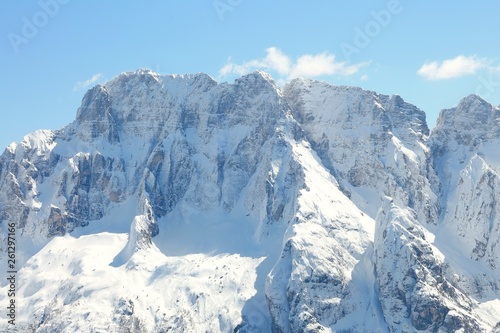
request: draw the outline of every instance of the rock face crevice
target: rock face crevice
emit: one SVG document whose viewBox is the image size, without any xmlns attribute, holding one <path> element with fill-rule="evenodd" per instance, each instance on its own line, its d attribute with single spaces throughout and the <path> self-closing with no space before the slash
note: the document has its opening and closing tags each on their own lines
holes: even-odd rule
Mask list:
<svg viewBox="0 0 500 333">
<path fill-rule="evenodd" d="M 474 94 L 463 99 L 456 108 L 441 111 L 436 127 L 430 132 L 423 111 L 396 95 L 388 96 L 354 87 L 335 86 L 314 80 L 295 79 L 280 89 L 268 74 L 259 71 L 241 77 L 231 84 L 218 83 L 206 74 L 164 76 L 147 70 L 122 74 L 107 83 L 90 89 L 84 96 L 75 121 L 59 131 L 41 130 L 28 135 L 19 144 L 11 144 L 0 157 L 0 239 L 5 245 L 9 223 L 15 223 L 19 240 L 20 303 L 25 305 L 20 318 L 31 318 L 24 328 L 35 327 L 42 333 L 52 329 L 121 331 L 139 329 L 143 331 L 276 332 L 495 332 L 500 314 L 500 152 L 500 110 Z M 155 295 L 144 300 L 131 288 L 116 287 L 131 276 L 146 289 L 156 286 L 175 296 Z M 88 257 L 95 246 L 112 254 L 111 263 Z M 57 275 L 42 274 L 49 263 L 57 262 Z M 98 297 L 100 306 L 93 318 L 88 309 Z M 0 252 L 0 264 L 6 265 L 6 252 Z M 80 241 L 86 248 L 71 248 Z"/>
</svg>

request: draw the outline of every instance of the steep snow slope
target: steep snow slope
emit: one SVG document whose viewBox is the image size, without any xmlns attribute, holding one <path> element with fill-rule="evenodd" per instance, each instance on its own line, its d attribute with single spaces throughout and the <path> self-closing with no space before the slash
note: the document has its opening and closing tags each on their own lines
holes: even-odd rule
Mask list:
<svg viewBox="0 0 500 333">
<path fill-rule="evenodd" d="M 489 315 L 485 315 L 482 309 L 478 307 L 478 302 L 461 289 L 455 272 L 446 261 L 448 259 L 439 248 L 442 244 L 432 244 L 433 235 L 417 222 L 415 213 L 408 209 L 403 209 L 393 204 L 391 199 L 386 199 L 384 206 L 379 212 L 377 219 L 377 230 L 375 238 L 375 267 L 380 298 L 385 319 L 391 332 L 403 332 L 415 330 L 434 332 L 438 331 L 449 332 L 483 332 L 496 323 L 494 318 L 499 314 L 498 303 L 484 306 Z"/>
<path fill-rule="evenodd" d="M 349 328 L 361 331 L 371 330 L 384 331 L 378 311 L 378 301 L 373 293 L 373 273 L 370 263 L 370 253 L 365 253 L 372 243 L 374 228 L 373 220 L 361 212 L 339 189 L 335 180 L 318 162 L 318 158 L 309 151 L 309 144 L 300 143 L 292 144 L 293 155 L 304 169 L 304 188 L 299 192 L 297 212 L 285 235 L 283 254 L 269 275 L 266 292 L 273 320 L 273 332 L 307 332 Z"/>
<path fill-rule="evenodd" d="M 121 75 L 88 91 L 73 123 L 58 131 L 39 130 L 7 148 L 0 158 L 0 238 L 4 245 L 8 222 L 17 223 L 18 328 L 39 332 L 168 332 L 412 332 L 491 331 L 500 320 L 498 259 L 499 223 L 496 205 L 500 156 L 496 151 L 500 130 L 498 109 L 474 96 L 464 99 L 456 109 L 444 110 L 430 138 L 423 111 L 395 96 L 385 96 L 357 88 L 332 86 L 321 82 L 299 79 L 291 82 L 281 91 L 267 74 L 257 71 L 228 84 L 219 84 L 205 74 L 164 76 L 142 70 Z M 1 281 L 0 304 L 8 303 L 6 278 Z M 6 268 L 6 254 L 1 252 L 0 264 Z M 0 325 L 8 325 L 3 316 Z"/>
<path fill-rule="evenodd" d="M 500 192 L 498 175 L 500 171 L 498 147 L 500 143 L 500 109 L 491 105 L 474 94 L 463 99 L 456 108 L 442 111 L 432 135 L 435 166 L 443 180 L 442 185 L 444 211 L 443 215 L 444 225 L 460 239 L 463 255 L 485 263 L 493 269 L 500 269 L 500 226 L 498 201 Z"/>
<path fill-rule="evenodd" d="M 276 155 L 285 143 L 279 134 L 286 118 L 286 110 L 273 82 L 263 73 L 246 76 L 232 85 L 218 85 L 205 74 L 181 77 L 161 77 L 153 73 L 141 71 L 120 76 L 105 86 L 97 86 L 86 93 L 75 122 L 59 132 L 43 132 L 46 138 L 36 136 L 40 143 L 28 136 L 21 145 L 10 147 L 2 173 L 7 175 L 1 186 L 16 189 L 17 200 L 11 207 L 3 206 L 3 216 L 9 218 L 12 214 L 23 229 L 20 241 L 29 244 L 21 247 L 20 256 L 28 258 L 45 245 L 51 236 L 82 232 L 78 227 L 90 226 L 104 232 L 128 232 L 128 240 L 121 250 L 114 247 L 106 250 L 116 255 L 103 269 L 129 271 L 137 266 L 147 271 L 149 266 L 158 267 L 165 264 L 166 259 L 154 255 L 155 251 L 169 256 L 210 255 L 196 264 L 205 278 L 206 265 L 223 267 L 228 271 L 246 277 L 248 282 L 230 279 L 211 281 L 212 289 L 206 288 L 214 322 L 219 322 L 223 331 L 235 328 L 240 323 L 243 304 L 252 294 L 257 265 L 271 253 L 259 247 L 262 236 L 270 233 L 267 228 L 289 211 L 294 198 L 293 191 L 285 191 L 286 184 L 267 185 L 274 173 L 281 178 L 294 177 L 282 169 Z M 195 304 L 191 303 L 165 317 L 160 312 L 150 316 L 139 316 L 137 320 L 148 330 L 174 327 L 180 331 L 201 330 L 216 330 L 210 320 L 200 319 Z M 69 318 L 70 313 L 87 311 L 78 305 L 75 309 L 47 320 L 36 317 L 26 321 L 47 330 L 69 321 L 78 326 L 86 317 Z M 96 306 L 96 329 L 118 320 L 107 315 L 123 292 L 113 287 L 105 306 Z M 32 312 L 42 311 L 53 298 L 56 305 L 63 295 L 41 292 L 51 299 L 35 294 L 37 302 L 29 304 Z M 179 233 L 175 226 L 182 230 L 200 229 L 212 236 L 204 247 L 194 233 Z M 140 251 L 152 252 L 150 261 L 132 264 Z M 274 233 L 270 248 L 279 255 L 280 231 Z M 161 297 L 170 309 L 177 304 L 168 293 Z M 233 240 L 234 246 L 227 245 L 238 232 L 243 239 L 241 244 Z M 191 289 L 189 284 L 174 286 L 184 294 Z M 146 302 L 142 308 L 135 302 L 135 314 L 151 307 Z M 67 257 L 79 257 L 68 242 Z M 89 294 L 89 299 L 101 303 L 102 296 Z M 185 319 L 184 311 L 192 313 L 193 320 Z M 42 273 L 47 267 L 38 266 L 40 271 L 34 270 L 32 274 Z M 170 274 L 157 274 L 169 281 Z M 158 248 L 150 239 L 156 235 Z M 24 216 L 15 216 L 20 207 Z M 165 226 L 159 237 L 159 225 Z M 228 285 L 239 286 L 237 292 Z M 265 272 L 259 281 L 264 284 Z M 187 271 L 181 264 L 179 272 Z M 242 254 L 245 258 L 232 260 Z M 234 305 L 226 296 L 236 300 Z M 269 319 L 264 308 L 263 317 Z M 93 277 L 86 277 L 90 284 Z M 76 276 L 83 274 L 77 269 Z M 262 287 L 260 297 L 264 300 Z M 154 279 L 154 271 L 149 278 Z"/>
<path fill-rule="evenodd" d="M 433 160 L 440 150 L 453 143 L 448 139 L 441 140 L 443 144 L 429 145 L 428 132 L 424 113 L 396 96 L 390 97 L 351 87 L 338 87 L 311 80 L 297 79 L 286 85 L 284 92 L 295 118 L 301 123 L 307 138 L 344 191 L 355 204 L 373 217 L 377 216 L 377 231 L 374 241 L 374 254 L 375 284 L 380 293 L 381 310 L 390 331 L 409 331 L 413 329 L 434 331 L 440 329 L 455 331 L 463 328 L 467 331 L 481 331 L 498 322 L 494 319 L 498 311 L 498 277 L 492 270 L 482 269 L 480 274 L 469 272 L 461 266 L 474 267 L 473 263 L 469 263 L 467 255 L 454 257 L 453 264 L 444 262 L 443 251 L 451 262 L 448 248 L 458 239 L 446 232 L 446 218 L 440 218 L 441 207 L 450 199 L 444 196 L 439 200 L 443 186 L 434 169 Z M 476 208 L 471 210 L 464 193 L 460 200 L 451 200 L 462 210 L 483 216 L 480 207 L 485 206 L 492 207 L 496 201 L 485 187 L 480 193 L 469 187 L 463 192 L 479 201 Z M 466 105 L 462 102 L 459 109 L 476 115 L 482 125 L 498 131 L 497 116 L 490 106 Z M 471 218 L 466 213 L 454 218 L 475 233 L 488 235 L 498 229 L 495 218 L 490 212 L 487 219 L 470 226 Z M 469 292 L 463 293 L 464 284 L 460 281 L 471 280 L 480 289 L 486 289 L 490 299 L 479 296 L 468 299 Z M 453 123 L 449 126 L 460 135 L 481 136 L 471 125 Z M 437 133 L 450 133 L 447 129 L 441 130 L 439 121 L 431 142 L 438 142 Z M 448 172 L 457 174 L 460 169 L 453 165 Z M 468 242 L 475 242 L 470 235 L 461 234 Z M 475 177 L 465 174 L 465 181 L 474 181 Z M 492 314 L 486 317 L 481 313 L 485 309 Z M 491 302 L 483 307 L 477 305 Z M 439 236 L 434 243 L 434 234 Z M 440 119 L 446 116 L 446 109 Z M 387 206 L 389 200 L 393 208 Z"/>
<path fill-rule="evenodd" d="M 344 192 L 361 208 L 374 219 L 385 195 L 390 195 L 399 205 L 413 208 L 417 213 L 421 222 L 436 223 L 438 215 L 437 199 L 430 186 L 429 179 L 434 177 L 432 170 L 428 169 L 429 150 L 426 146 L 428 131 L 424 113 L 416 107 L 405 102 L 398 96 L 391 97 L 353 87 L 333 86 L 323 82 L 301 79 L 296 79 L 284 87 L 284 93 L 291 107 L 293 115 L 301 124 L 308 138 L 324 164 L 337 179 Z"/>
<path fill-rule="evenodd" d="M 499 167 L 498 148 L 500 144 L 500 109 L 493 106 L 477 96 L 471 95 L 461 100 L 456 108 L 443 110 L 431 135 L 431 146 L 433 150 L 433 162 L 441 181 L 441 198 L 443 209 L 440 228 L 436 232 L 436 244 L 442 244 L 448 263 L 456 272 L 457 284 L 470 296 L 480 303 L 479 309 L 496 310 L 493 323 L 500 318 L 500 289 L 500 225 L 498 201 L 500 197 Z"/>
</svg>

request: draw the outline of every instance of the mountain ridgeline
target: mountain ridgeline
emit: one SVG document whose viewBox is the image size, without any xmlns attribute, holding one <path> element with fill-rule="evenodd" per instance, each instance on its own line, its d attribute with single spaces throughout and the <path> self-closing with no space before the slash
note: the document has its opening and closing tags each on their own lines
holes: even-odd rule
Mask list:
<svg viewBox="0 0 500 333">
<path fill-rule="evenodd" d="M 268 74 L 259 71 L 241 77 L 231 84 L 218 83 L 206 74 L 182 75 L 161 75 L 145 70 L 121 74 L 106 84 L 93 87 L 85 95 L 74 122 L 59 130 L 40 130 L 26 136 L 22 142 L 9 145 L 0 157 L 0 239 L 6 245 L 9 224 L 16 224 L 17 294 L 17 327 L 34 332 L 407 332 L 500 332 L 500 110 L 474 94 L 462 99 L 457 107 L 442 111 L 432 132 L 428 128 L 424 112 L 396 95 L 388 96 L 354 87 L 337 86 L 309 79 L 295 79 L 280 89 Z M 9 303 L 7 279 L 1 279 L 0 304 Z M 0 265 L 7 267 L 8 254 L 1 246 Z M 8 326 L 7 318 L 0 319 L 0 327 Z"/>
</svg>

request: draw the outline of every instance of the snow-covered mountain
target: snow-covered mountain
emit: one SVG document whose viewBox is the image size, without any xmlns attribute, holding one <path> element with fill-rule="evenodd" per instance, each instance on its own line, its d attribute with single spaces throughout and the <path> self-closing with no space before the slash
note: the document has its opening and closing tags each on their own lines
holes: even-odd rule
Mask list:
<svg viewBox="0 0 500 333">
<path fill-rule="evenodd" d="M 295 79 L 280 90 L 269 75 L 259 71 L 242 77 L 232 84 L 218 83 L 205 74 L 163 76 L 145 69 L 121 75 L 86 92 L 74 122 L 58 131 L 42 130 L 27 135 L 21 143 L 9 145 L 0 158 L 1 272 L 8 272 L 7 237 L 9 224 L 16 223 L 16 327 L 27 332 L 461 332 L 500 332 L 500 155 L 500 109 L 473 95 L 463 99 L 456 108 L 442 111 L 435 129 L 428 131 L 424 112 L 397 96 L 386 96 L 358 88 L 337 86 L 311 80 Z M 9 282 L 6 275 L 0 281 L 0 304 L 10 303 Z M 9 327 L 8 318 L 1 316 L 0 327 Z"/>
</svg>

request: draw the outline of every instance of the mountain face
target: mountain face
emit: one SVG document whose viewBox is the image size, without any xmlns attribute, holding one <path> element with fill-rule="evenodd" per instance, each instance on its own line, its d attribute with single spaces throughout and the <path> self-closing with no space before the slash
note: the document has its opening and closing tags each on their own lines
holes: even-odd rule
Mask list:
<svg viewBox="0 0 500 333">
<path fill-rule="evenodd" d="M 279 89 L 270 76 L 260 71 L 241 77 L 232 84 L 218 83 L 205 74 L 164 76 L 145 70 L 123 74 L 86 92 L 74 122 L 58 131 L 41 130 L 26 136 L 22 142 L 10 145 L 0 157 L 0 239 L 7 245 L 8 224 L 16 223 L 16 326 L 24 331 L 41 332 L 500 332 L 500 152 L 500 109 L 473 95 L 463 99 L 456 108 L 442 111 L 435 128 L 429 132 L 424 112 L 397 96 L 387 96 L 353 87 L 336 86 L 312 80 L 296 79 Z M 7 277 L 1 279 L 0 304 L 10 303 Z M 7 267 L 8 254 L 2 246 L 0 265 Z M 2 317 L 0 324 L 9 328 L 8 319 Z"/>
</svg>

